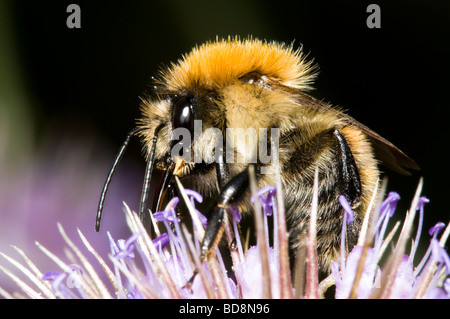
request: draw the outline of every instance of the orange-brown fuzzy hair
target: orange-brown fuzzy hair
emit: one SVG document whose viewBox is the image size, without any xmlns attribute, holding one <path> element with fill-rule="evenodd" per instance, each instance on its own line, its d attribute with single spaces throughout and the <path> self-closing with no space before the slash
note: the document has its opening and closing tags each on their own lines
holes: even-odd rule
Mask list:
<svg viewBox="0 0 450 319">
<path fill-rule="evenodd" d="M 159 82 L 171 90 L 175 91 L 197 86 L 213 89 L 227 84 L 232 80 L 253 72 L 267 76 L 270 80 L 274 80 L 281 84 L 295 89 L 308 90 L 315 79 L 315 67 L 311 61 L 307 61 L 301 49 L 294 50 L 292 45 L 287 45 L 283 43 L 271 42 L 250 38 L 242 40 L 238 37 L 229 37 L 225 39 L 219 39 L 194 47 L 192 51 L 179 60 L 177 64 L 172 63 L 169 68 L 161 72 L 162 78 Z"/>
</svg>

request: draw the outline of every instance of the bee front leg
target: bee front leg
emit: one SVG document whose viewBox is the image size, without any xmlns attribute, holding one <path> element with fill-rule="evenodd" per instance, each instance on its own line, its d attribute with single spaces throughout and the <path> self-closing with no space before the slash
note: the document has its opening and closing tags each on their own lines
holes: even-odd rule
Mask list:
<svg viewBox="0 0 450 319">
<path fill-rule="evenodd" d="M 206 230 L 201 247 L 201 260 L 204 261 L 213 254 L 221 238 L 224 229 L 224 225 L 223 221 L 226 216 L 225 212 L 228 205 L 232 203 L 248 189 L 249 185 L 249 177 L 248 168 L 247 168 L 228 181 L 220 191 L 210 210 L 209 218 Z"/>
<path fill-rule="evenodd" d="M 229 171 L 228 167 L 225 162 L 223 149 L 221 149 L 221 156 L 218 156 L 216 160 L 216 171 L 219 190 L 223 189 L 225 185 L 229 180 Z"/>
</svg>

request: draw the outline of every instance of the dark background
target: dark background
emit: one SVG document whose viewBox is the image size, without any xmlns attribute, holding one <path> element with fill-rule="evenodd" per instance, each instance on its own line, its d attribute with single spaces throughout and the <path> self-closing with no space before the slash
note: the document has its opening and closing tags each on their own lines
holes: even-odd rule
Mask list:
<svg viewBox="0 0 450 319">
<path fill-rule="evenodd" d="M 139 116 L 139 96 L 149 88 L 150 78 L 161 66 L 177 59 L 194 45 L 209 40 L 230 35 L 253 36 L 258 38 L 303 44 L 303 49 L 320 65 L 320 73 L 312 95 L 343 107 L 355 118 L 394 143 L 418 163 L 423 169 L 410 178 L 386 171 L 389 176 L 389 189 L 400 193 L 402 200 L 399 205 L 400 215 L 408 208 L 420 176 L 424 177 L 424 194 L 432 201 L 426 208 L 425 227 L 429 227 L 439 220 L 449 222 L 449 207 L 447 200 L 450 176 L 448 167 L 449 125 L 450 108 L 448 95 L 449 75 L 450 3 L 446 1 L 375 1 L 381 8 L 381 29 L 369 29 L 366 25 L 366 8 L 372 2 L 359 0 L 333 1 L 204 1 L 33 1 L 15 0 L 4 2 L 9 13 L 16 55 L 27 90 L 33 101 L 33 108 L 26 110 L 33 124 L 34 144 L 37 152 L 48 130 L 70 136 L 90 136 L 101 141 L 112 161 L 116 151 Z M 68 29 L 66 25 L 66 8 L 72 2 L 81 6 L 81 29 Z M 135 142 L 126 156 L 144 169 L 139 143 Z"/>
</svg>

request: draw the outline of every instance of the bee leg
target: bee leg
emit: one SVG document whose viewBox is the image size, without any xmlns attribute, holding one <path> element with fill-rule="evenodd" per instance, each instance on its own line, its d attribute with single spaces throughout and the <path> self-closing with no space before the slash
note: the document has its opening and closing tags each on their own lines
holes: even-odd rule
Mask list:
<svg viewBox="0 0 450 319">
<path fill-rule="evenodd" d="M 345 137 L 337 130 L 335 130 L 334 134 L 338 142 L 337 148 L 340 159 L 339 167 L 339 171 L 341 175 L 337 180 L 337 189 L 340 195 L 344 195 L 354 210 L 360 205 L 361 197 L 361 183 L 359 173 L 350 148 Z M 351 249 L 356 244 L 362 221 L 356 216 L 355 220 L 347 228 L 347 241 L 348 249 Z"/>
<path fill-rule="evenodd" d="M 226 217 L 225 212 L 227 206 L 234 201 L 248 189 L 249 185 L 249 176 L 248 169 L 245 169 L 230 180 L 224 185 L 215 201 L 210 209 L 208 224 L 206 230 L 201 246 L 201 260 L 204 261 L 213 254 L 217 245 L 221 238 L 223 231 L 223 221 Z"/>
<path fill-rule="evenodd" d="M 338 180 L 337 186 L 341 194 L 344 195 L 352 206 L 359 204 L 361 197 L 361 185 L 359 173 L 350 148 L 345 137 L 341 134 L 339 130 L 335 130 L 334 134 L 338 142 L 338 151 L 340 158 L 340 163 L 342 176 Z"/>
<path fill-rule="evenodd" d="M 157 212 L 161 211 L 163 203 L 164 200 L 169 189 L 171 189 L 171 186 L 173 174 L 173 169 L 169 167 L 162 175 L 156 188 L 155 197 L 153 201 L 152 212 Z"/>
<path fill-rule="evenodd" d="M 147 212 L 148 214 L 147 203 L 148 197 L 150 190 L 150 182 L 151 184 L 154 163 L 156 147 L 159 132 L 163 126 L 163 124 L 161 124 L 156 127 L 152 141 L 152 145 L 149 157 L 147 162 L 143 184 L 139 208 L 139 216 L 141 221 L 145 226 L 147 224 L 146 217 Z"/>
<path fill-rule="evenodd" d="M 229 178 L 229 172 L 228 167 L 225 162 L 224 160 L 224 156 L 223 149 L 221 149 L 222 156 L 218 156 L 216 162 L 216 170 L 219 189 L 219 190 L 223 189 L 224 185 L 228 182 Z"/>
</svg>

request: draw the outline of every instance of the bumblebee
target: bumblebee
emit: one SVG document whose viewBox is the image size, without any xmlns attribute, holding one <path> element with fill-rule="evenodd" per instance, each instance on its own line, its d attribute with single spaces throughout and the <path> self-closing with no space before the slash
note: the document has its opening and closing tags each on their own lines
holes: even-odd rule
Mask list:
<svg viewBox="0 0 450 319">
<path fill-rule="evenodd" d="M 328 270 L 331 262 L 338 257 L 343 211 L 338 199 L 343 194 L 355 212 L 355 219 L 348 229 L 347 237 L 350 247 L 355 244 L 361 224 L 379 177 L 378 162 L 401 174 L 409 174 L 409 169 L 418 169 L 417 164 L 391 143 L 338 108 L 307 95 L 317 74 L 315 65 L 307 60 L 301 49 L 295 50 L 292 45 L 249 38 L 242 40 L 236 37 L 216 40 L 196 47 L 176 63 L 164 68 L 155 80 L 153 95 L 142 98 L 141 108 L 143 116 L 138 122 L 137 128 L 130 132 L 119 153 L 108 176 L 101 196 L 95 227 L 99 231 L 102 209 L 109 183 L 131 137 L 141 136 L 147 158 L 147 164 L 139 212 L 142 220 L 148 212 L 147 202 L 153 168 L 164 171 L 156 192 L 153 211 L 158 209 L 174 173 L 198 191 L 215 199 L 210 209 L 208 224 L 201 248 L 201 256 L 204 261 L 214 250 L 221 235 L 222 223 L 228 207 L 234 205 L 244 212 L 251 212 L 248 165 L 255 165 L 258 188 L 276 184 L 275 169 L 279 166 L 291 249 L 294 254 L 300 243 L 301 234 L 307 231 L 311 204 L 315 169 L 319 172 L 317 236 L 317 248 L 321 270 Z M 278 166 L 257 157 L 263 139 L 271 150 L 277 152 Z M 230 130 L 245 132 L 252 129 L 253 134 L 247 134 L 245 141 L 235 142 Z M 266 132 L 277 128 L 277 139 L 267 139 Z M 174 133 L 181 130 L 186 133 L 181 138 Z"/>
</svg>

